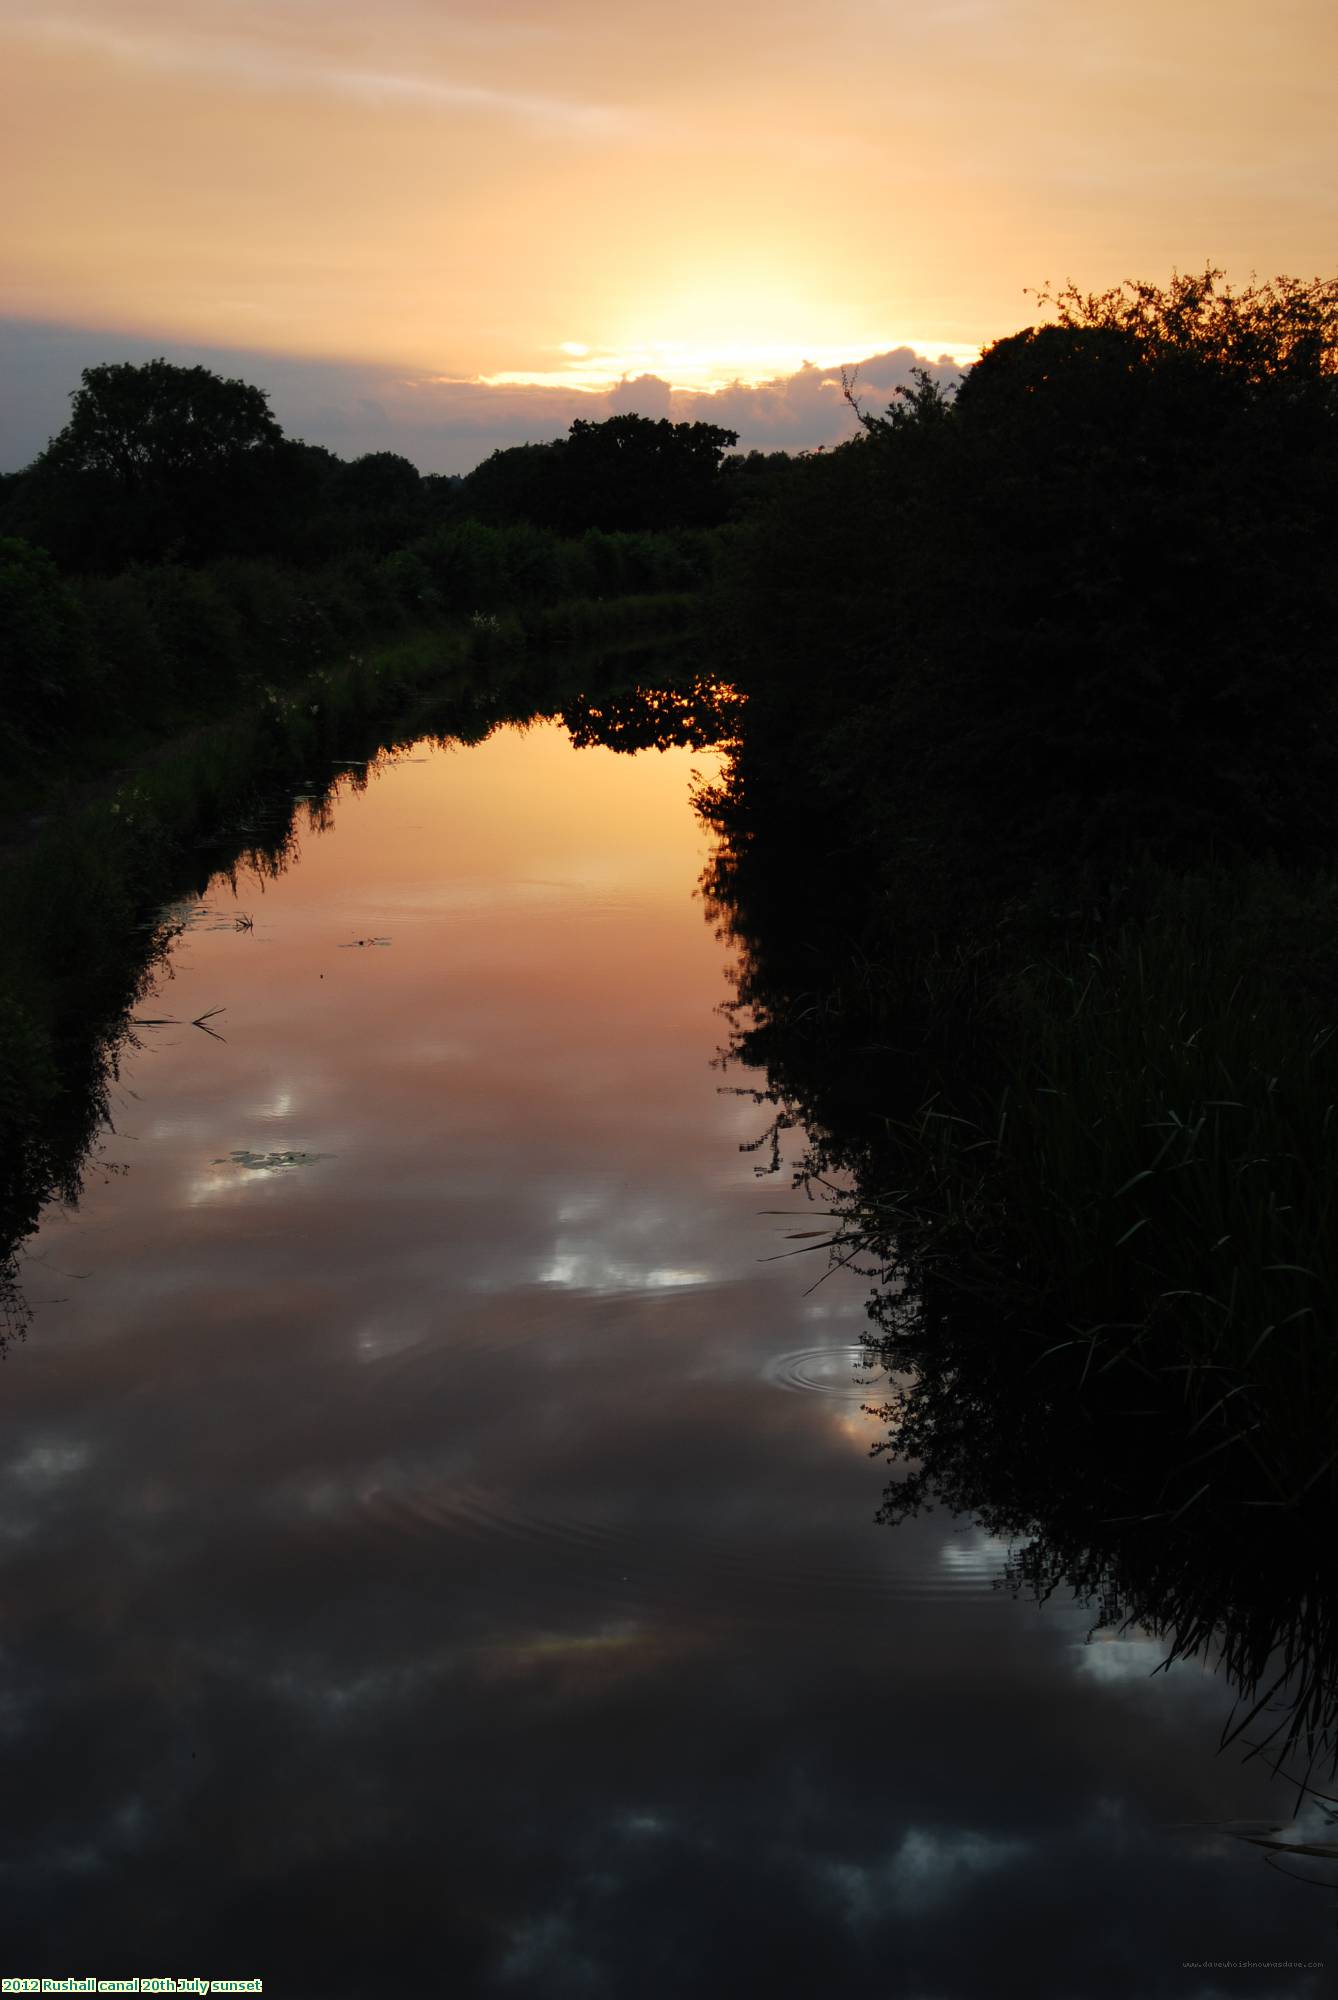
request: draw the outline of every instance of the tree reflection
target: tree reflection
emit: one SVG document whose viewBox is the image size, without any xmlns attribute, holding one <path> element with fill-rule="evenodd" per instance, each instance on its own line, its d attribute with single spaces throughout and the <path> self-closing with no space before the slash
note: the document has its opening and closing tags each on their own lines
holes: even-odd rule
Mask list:
<svg viewBox="0 0 1338 2000">
<path fill-rule="evenodd" d="M 743 712 L 743 699 L 729 684 L 710 675 L 699 675 L 677 685 L 643 685 L 575 698 L 561 713 L 561 720 L 576 748 L 598 745 L 627 753 L 674 747 L 702 748 L 731 742 L 737 735 Z"/>
<path fill-rule="evenodd" d="M 976 1053 L 968 1043 L 951 1048 L 929 995 L 885 990 L 861 950 L 862 909 L 831 835 L 818 843 L 766 755 L 753 756 L 751 722 L 747 754 L 700 803 L 719 840 L 703 882 L 709 916 L 736 953 L 730 1039 L 721 1061 L 762 1069 L 760 1161 L 778 1170 L 782 1132 L 802 1127 L 808 1146 L 794 1177 L 831 1218 L 820 1252 L 871 1277 L 868 1355 L 897 1385 L 879 1411 L 888 1433 L 877 1449 L 892 1471 L 880 1518 L 893 1525 L 937 1505 L 965 1515 L 1011 1546 L 1010 1587 L 1043 1600 L 1067 1590 L 1092 1611 L 1093 1628 L 1139 1629 L 1162 1640 L 1166 1665 L 1194 1659 L 1222 1669 L 1236 1698 L 1221 1739 L 1263 1756 L 1306 1786 L 1338 1768 L 1338 1607 L 1333 1574 L 1332 1404 L 1312 1427 L 1295 1426 L 1287 1464 L 1257 1449 L 1256 1430 L 1286 1435 L 1287 1409 L 1265 1408 L 1267 1388 L 1234 1378 L 1192 1383 L 1174 1353 L 1078 1338 L 1071 1327 L 1008 1312 L 997 1291 L 977 1288 L 971 1270 L 936 1255 L 908 1256 L 894 1220 L 937 1191 L 915 1185 L 926 1156 L 901 1142 L 946 1062 L 968 1072 Z M 1331 1364 L 1311 1376 L 1322 1405 L 1338 1388 Z"/>
</svg>

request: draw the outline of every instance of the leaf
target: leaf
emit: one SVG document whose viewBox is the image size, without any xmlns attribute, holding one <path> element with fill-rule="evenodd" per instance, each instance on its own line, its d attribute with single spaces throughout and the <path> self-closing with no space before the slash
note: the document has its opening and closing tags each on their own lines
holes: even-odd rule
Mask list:
<svg viewBox="0 0 1338 2000">
<path fill-rule="evenodd" d="M 288 1150 L 263 1153 L 242 1149 L 215 1160 L 214 1164 L 233 1163 L 251 1170 L 271 1171 L 311 1164 L 335 1156 L 328 1154 Z"/>
</svg>

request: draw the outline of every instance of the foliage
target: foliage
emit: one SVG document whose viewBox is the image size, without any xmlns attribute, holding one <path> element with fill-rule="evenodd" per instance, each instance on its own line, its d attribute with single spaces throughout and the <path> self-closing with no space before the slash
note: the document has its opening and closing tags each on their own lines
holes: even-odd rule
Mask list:
<svg viewBox="0 0 1338 2000">
<path fill-rule="evenodd" d="M 15 524 L 78 566 L 109 567 L 124 561 L 175 553 L 199 556 L 226 540 L 230 522 L 242 521 L 293 468 L 263 391 L 239 380 L 226 380 L 201 367 L 181 367 L 160 359 L 142 365 L 110 364 L 87 369 L 73 398 L 70 420 L 30 469 L 12 503 Z"/>
<path fill-rule="evenodd" d="M 71 699 L 76 702 L 92 672 L 92 657 L 86 621 L 77 593 L 65 584 L 48 554 L 18 539 L 0 538 L 0 732 L 6 749 L 17 749 L 25 734 L 44 741 L 69 717 Z"/>
<path fill-rule="evenodd" d="M 181 367 L 160 359 L 143 364 L 108 364 L 83 370 L 82 385 L 73 395 L 70 421 L 44 454 L 48 463 L 61 469 L 107 477 L 126 495 L 151 482 L 229 465 L 245 454 L 277 444 L 281 435 L 264 391 L 236 379 L 224 380 L 203 367 Z"/>
<path fill-rule="evenodd" d="M 402 455 L 387 450 L 363 455 L 341 467 L 338 474 L 340 496 L 347 502 L 358 507 L 394 508 L 412 506 L 418 497 L 421 481 L 417 468 Z"/>
<path fill-rule="evenodd" d="M 800 706 L 817 647 L 828 693 L 815 744 L 816 770 L 831 772 L 833 805 L 898 872 L 908 830 L 986 905 L 1078 853 L 1100 901 L 1133 857 L 1320 851 L 1337 829 L 1338 739 L 1331 634 L 1338 617 L 1338 287 L 1277 282 L 1234 297 L 1211 274 L 1166 288 L 1137 287 L 1085 301 L 1064 293 L 1059 320 L 995 343 L 951 401 L 923 378 L 846 448 L 803 463 L 748 534 L 735 584 L 735 628 L 749 685 Z"/>
<path fill-rule="evenodd" d="M 559 446 L 555 443 L 529 443 L 495 449 L 462 482 L 462 504 L 469 515 L 486 524 L 521 521 L 541 525 L 550 524 L 556 512 L 557 457 Z"/>
<path fill-rule="evenodd" d="M 63 577 L 46 553 L 12 537 L 0 542 L 0 730 L 35 782 L 61 758 L 127 732 L 169 732 L 190 720 L 219 714 L 249 689 L 293 679 L 349 645 L 413 624 L 494 611 L 525 613 L 538 605 L 701 591 L 710 577 L 716 547 L 708 535 L 695 533 L 563 537 L 522 524 L 496 528 L 466 520 L 443 526 L 382 556 L 357 548 L 335 563 L 294 567 L 255 557 L 227 557 L 200 566 L 177 563 L 132 566 L 113 576 Z"/>
<path fill-rule="evenodd" d="M 543 445 L 527 444 L 495 452 L 464 482 L 463 505 L 487 521 L 525 520 L 572 535 L 592 530 L 623 532 L 713 525 L 724 518 L 730 495 L 719 471 L 726 449 L 737 442 L 737 434 L 703 422 L 679 423 L 626 413 L 598 422 L 576 419 L 566 439 Z"/>
<path fill-rule="evenodd" d="M 992 345 L 953 398 L 922 377 L 841 450 L 799 462 L 732 546 L 726 588 L 749 719 L 733 772 L 706 803 L 728 840 L 709 885 L 740 952 L 737 1054 L 768 1069 L 769 1137 L 801 1122 L 816 1136 L 810 1168 L 847 1188 L 832 1201 L 837 1253 L 868 1260 L 883 1359 L 917 1375 L 893 1414 L 904 1449 L 927 1462 L 903 1489 L 914 1500 L 932 1488 L 1014 1527 L 1045 1503 L 1042 1479 L 1005 1443 L 983 1454 L 978 1440 L 1020 1372 L 1045 1440 L 1069 1423 L 1094 1452 L 1104 1395 L 1158 1433 L 1142 1475 L 1114 1461 L 1096 1466 L 1107 1509 L 1169 1524 L 1277 1508 L 1298 1523 L 1338 1497 L 1332 1190 L 1338 1170 L 1337 952 L 1338 732 L 1332 634 L 1338 618 L 1338 284 L 1281 279 L 1234 294 L 1213 271 L 1168 284 L 1056 296 L 1052 320 Z M 1071 1515 L 1035 1571 L 1068 1567 L 1153 1618 L 1169 1616 L 1161 1584 L 1114 1561 L 1105 1519 Z M 1276 1603 L 1238 1658 L 1248 1687 L 1282 1628 Z M 1237 1606 L 1211 1586 L 1184 1628 L 1201 1638 Z M 965 1475 L 973 1438 L 994 1487 Z M 1194 1561 L 1177 1553 L 1158 1573 L 1184 1582 Z"/>
<path fill-rule="evenodd" d="M 1101 293 L 1083 294 L 1072 284 L 1053 294 L 1042 292 L 1038 299 L 1055 307 L 1059 326 L 1067 330 L 1096 330 L 1122 335 L 1145 363 L 1196 361 L 1257 390 L 1272 391 L 1280 385 L 1290 388 L 1338 374 L 1338 279 L 1305 281 L 1282 277 L 1234 293 L 1221 271 L 1209 266 L 1202 274 L 1175 274 L 1165 289 L 1146 282 L 1129 282 Z"/>
<path fill-rule="evenodd" d="M 560 461 L 564 472 L 561 525 L 571 530 L 587 528 L 636 531 L 668 526 L 704 526 L 720 520 L 723 511 L 718 469 L 726 450 L 738 442 L 737 433 L 703 422 L 680 422 L 623 414 L 600 422 L 574 421 Z"/>
</svg>

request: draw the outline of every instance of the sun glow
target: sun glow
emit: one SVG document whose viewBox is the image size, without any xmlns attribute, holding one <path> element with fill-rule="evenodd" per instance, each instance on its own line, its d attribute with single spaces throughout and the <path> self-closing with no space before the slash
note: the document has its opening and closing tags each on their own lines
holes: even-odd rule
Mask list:
<svg viewBox="0 0 1338 2000">
<path fill-rule="evenodd" d="M 748 340 L 713 343 L 656 339 L 608 347 L 571 341 L 560 343 L 561 362 L 554 366 L 512 369 L 479 376 L 476 380 L 488 387 L 528 387 L 573 389 L 593 394 L 605 393 L 626 381 L 651 376 L 680 392 L 709 393 L 736 385 L 751 387 L 789 376 L 806 367 L 828 370 L 904 346 L 965 365 L 977 358 L 978 348 L 902 335 L 860 333 L 838 342 L 801 343 L 781 341 Z"/>
</svg>

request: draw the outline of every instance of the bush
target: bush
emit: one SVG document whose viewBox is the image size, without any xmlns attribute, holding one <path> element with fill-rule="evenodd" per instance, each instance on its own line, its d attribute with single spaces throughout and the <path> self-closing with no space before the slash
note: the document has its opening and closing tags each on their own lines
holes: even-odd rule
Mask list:
<svg viewBox="0 0 1338 2000">
<path fill-rule="evenodd" d="M 4 705 L 0 721 L 13 751 L 69 740 L 70 729 L 171 725 L 185 715 L 213 712 L 246 684 L 294 678 L 348 646 L 408 622 L 509 613 L 562 601 L 695 588 L 711 570 L 710 533 L 607 535 L 597 532 L 576 541 L 519 522 L 499 527 L 465 519 L 446 523 L 387 555 L 357 548 L 324 565 L 298 568 L 260 557 L 230 556 L 196 567 L 168 563 L 65 581 L 47 553 L 17 539 L 0 542 L 0 612 L 3 624 Z"/>
<path fill-rule="evenodd" d="M 15 537 L 0 541 L 0 686 L 4 692 L 4 720 L 16 739 L 26 732 L 39 740 L 58 735 L 84 716 L 94 669 L 94 656 L 85 611 L 76 591 L 63 581 L 48 554 Z"/>
<path fill-rule="evenodd" d="M 83 579 L 80 588 L 101 673 L 104 720 L 118 712 L 140 720 L 162 712 L 173 703 L 176 687 L 174 662 L 164 639 L 142 571 L 133 569 L 118 577 Z"/>
<path fill-rule="evenodd" d="M 819 658 L 826 694 L 813 755 L 864 838 L 898 848 L 909 825 L 996 896 L 1078 856 L 1098 884 L 1141 853 L 1167 860 L 1322 848 L 1338 830 L 1338 690 L 1331 659 L 1338 590 L 1338 287 L 1262 287 L 1233 300 L 1208 276 L 1086 300 L 1061 298 L 1059 321 L 995 343 L 952 401 L 924 378 L 850 445 L 795 466 L 746 533 L 733 594 L 747 677 L 759 692 L 781 681 L 802 705 Z"/>
</svg>

